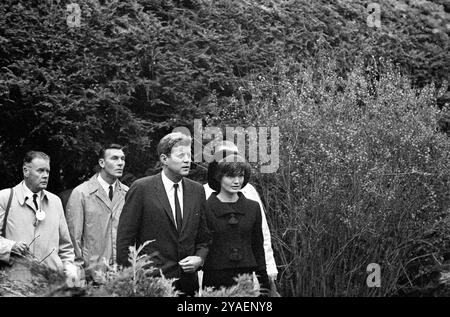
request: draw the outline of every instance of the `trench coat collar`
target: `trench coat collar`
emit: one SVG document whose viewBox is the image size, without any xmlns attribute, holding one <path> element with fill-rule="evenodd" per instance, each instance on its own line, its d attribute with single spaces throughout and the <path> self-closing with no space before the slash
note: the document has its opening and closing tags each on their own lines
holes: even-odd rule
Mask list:
<svg viewBox="0 0 450 317">
<path fill-rule="evenodd" d="M 118 179 L 116 188 L 114 192 L 119 194 L 114 194 L 112 202 L 109 198 L 97 178 L 99 173 L 94 174 L 87 182 L 88 188 L 88 192 L 91 194 L 95 194 L 108 208 L 112 210 L 115 206 L 126 193 L 126 190 L 122 183 Z"/>
<path fill-rule="evenodd" d="M 245 203 L 246 199 L 242 193 L 238 191 L 238 196 L 239 196 L 238 200 L 234 203 L 225 203 L 220 201 L 217 197 L 218 192 L 213 192 L 208 200 L 211 208 L 216 216 L 219 217 L 230 214 L 240 214 L 245 215 Z"/>
<path fill-rule="evenodd" d="M 13 190 L 18 200 L 19 204 L 23 206 L 25 203 L 34 210 L 35 208 L 31 201 L 31 200 L 24 201 L 26 200 L 26 194 L 24 190 L 23 186 L 27 186 L 23 183 L 25 182 L 23 180 L 22 182 L 15 186 Z M 49 192 L 45 190 L 42 190 L 42 194 L 41 198 L 43 200 L 41 201 L 48 200 L 48 194 Z"/>
</svg>

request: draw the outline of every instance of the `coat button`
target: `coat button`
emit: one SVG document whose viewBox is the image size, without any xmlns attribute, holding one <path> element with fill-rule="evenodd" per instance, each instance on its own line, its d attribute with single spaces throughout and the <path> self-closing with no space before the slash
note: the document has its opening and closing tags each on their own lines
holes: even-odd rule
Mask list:
<svg viewBox="0 0 450 317">
<path fill-rule="evenodd" d="M 239 249 L 237 248 L 233 248 L 230 250 L 229 259 L 232 261 L 236 261 L 234 262 L 240 261 L 242 260 L 242 256 Z"/>
</svg>

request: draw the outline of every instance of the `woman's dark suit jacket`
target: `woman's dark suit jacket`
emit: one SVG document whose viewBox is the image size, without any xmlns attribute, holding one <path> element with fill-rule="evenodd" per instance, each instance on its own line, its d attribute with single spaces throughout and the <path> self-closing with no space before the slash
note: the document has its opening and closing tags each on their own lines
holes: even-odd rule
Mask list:
<svg viewBox="0 0 450 317">
<path fill-rule="evenodd" d="M 252 268 L 252 270 L 259 271 L 265 270 L 266 266 L 263 244 L 264 244 L 261 223 L 261 213 L 259 204 L 255 201 L 247 199 L 242 193 L 238 193 L 239 197 L 238 201 L 234 203 L 223 203 L 216 197 L 217 193 L 215 192 L 208 199 L 206 205 L 206 218 L 208 227 L 212 235 L 212 244 L 209 249 L 209 252 L 204 265 L 204 271 L 211 270 L 241 268 Z"/>
</svg>

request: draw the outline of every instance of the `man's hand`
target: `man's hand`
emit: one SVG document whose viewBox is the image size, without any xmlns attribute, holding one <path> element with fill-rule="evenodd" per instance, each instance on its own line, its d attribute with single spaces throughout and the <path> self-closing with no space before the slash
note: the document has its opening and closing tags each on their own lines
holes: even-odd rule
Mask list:
<svg viewBox="0 0 450 317">
<path fill-rule="evenodd" d="M 180 261 L 179 264 L 185 273 L 193 273 L 201 266 L 203 261 L 201 257 L 197 256 L 188 256 Z"/>
<path fill-rule="evenodd" d="M 11 250 L 11 254 L 12 253 L 20 255 L 24 255 L 27 253 L 28 249 L 28 247 L 26 243 L 22 242 L 16 242 L 13 246 Z"/>
<path fill-rule="evenodd" d="M 66 276 L 66 283 L 68 287 L 81 287 L 82 282 L 80 279 L 79 273 L 78 272 L 79 270 L 75 264 L 69 263 L 65 263 L 64 268 L 64 272 Z"/>
</svg>

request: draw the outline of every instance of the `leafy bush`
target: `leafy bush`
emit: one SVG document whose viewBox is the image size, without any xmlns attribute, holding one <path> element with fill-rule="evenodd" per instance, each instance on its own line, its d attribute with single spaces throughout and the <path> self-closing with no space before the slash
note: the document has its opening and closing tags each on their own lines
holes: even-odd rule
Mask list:
<svg viewBox="0 0 450 317">
<path fill-rule="evenodd" d="M 371 64 L 360 61 L 346 77 L 340 77 L 334 60 L 323 55 L 316 63 L 293 64 L 280 64 L 273 77 L 257 78 L 242 88 L 254 97 L 248 105 L 234 100 L 241 112 L 239 116 L 223 110 L 208 123 L 212 125 L 231 125 L 263 127 L 277 126 L 280 130 L 280 168 L 273 174 L 254 174 L 268 211 L 277 258 L 281 270 L 282 294 L 298 296 L 377 296 L 405 294 L 415 285 L 419 285 L 419 278 L 433 267 L 444 265 L 450 251 L 448 207 L 450 142 L 444 133 L 439 132 L 438 123 L 447 110 L 438 110 L 435 99 L 444 92 L 436 91 L 432 84 L 421 89 L 412 88 L 411 81 L 391 64 L 381 61 Z M 382 267 L 381 288 L 367 288 L 366 283 L 368 263 L 377 263 Z"/>
<path fill-rule="evenodd" d="M 106 266 L 106 270 L 102 271 L 97 271 L 98 275 L 95 280 L 101 285 L 99 287 L 92 284 L 88 285 L 88 293 L 92 296 L 98 296 L 143 297 L 174 297 L 178 296 L 179 292 L 175 290 L 173 285 L 174 279 L 167 279 L 163 277 L 156 277 L 154 273 L 156 269 L 150 265 L 152 262 L 149 255 L 139 255 L 140 253 L 150 241 L 147 241 L 137 249 L 134 247 L 130 247 L 129 260 L 132 266 L 123 268 L 117 266 Z"/>
<path fill-rule="evenodd" d="M 176 279 L 168 279 L 163 276 L 157 276 L 155 272 L 156 268 L 152 267 L 151 255 L 139 255 L 146 245 L 152 242 L 147 241 L 137 249 L 130 246 L 129 260 L 131 265 L 125 268 L 115 265 L 111 266 L 106 263 L 102 268 L 96 271 L 95 279 L 82 287 L 71 287 L 66 284 L 64 275 L 49 268 L 29 256 L 17 259 L 12 266 L 0 269 L 0 296 L 29 297 L 33 296 L 58 297 L 75 296 L 102 297 L 174 297 L 179 296 L 180 292 L 174 288 L 173 283 Z M 250 275 L 241 275 L 236 280 L 237 284 L 231 287 L 218 290 L 211 288 L 205 288 L 195 296 L 212 297 L 255 297 L 259 295 L 259 290 L 254 289 L 253 280 Z"/>
<path fill-rule="evenodd" d="M 253 282 L 253 277 L 247 274 L 243 274 L 234 279 L 236 280 L 236 284 L 233 286 L 227 288 L 222 286 L 220 289 L 215 289 L 211 287 L 207 287 L 202 290 L 201 294 L 196 296 L 207 297 L 258 297 L 260 294 L 259 290 L 255 289 Z"/>
<path fill-rule="evenodd" d="M 53 292 L 59 289 L 63 285 L 65 284 L 65 276 L 60 272 L 55 271 L 42 264 L 30 255 L 23 257 L 14 257 L 14 264 L 11 266 L 5 266 L 0 268 L 0 296 L 7 297 L 15 296 L 16 297 L 44 296 L 49 292 Z"/>
</svg>

